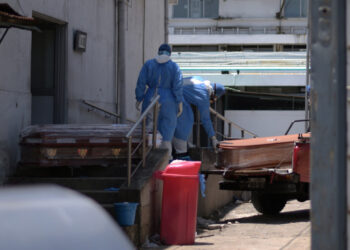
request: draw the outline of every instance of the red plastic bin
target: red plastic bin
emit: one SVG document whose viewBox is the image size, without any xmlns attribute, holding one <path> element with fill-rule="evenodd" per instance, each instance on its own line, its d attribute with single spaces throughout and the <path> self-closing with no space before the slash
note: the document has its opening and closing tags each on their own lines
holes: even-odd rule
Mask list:
<svg viewBox="0 0 350 250">
<path fill-rule="evenodd" d="M 192 175 L 198 175 L 199 169 L 200 171 L 201 162 L 199 161 L 190 161 L 176 160 L 167 166 L 163 173 L 169 174 L 173 174 Z"/>
<path fill-rule="evenodd" d="M 157 171 L 156 177 L 163 180 L 163 193 L 162 204 L 161 227 L 160 237 L 162 242 L 169 245 L 182 245 L 193 244 L 195 239 L 197 212 L 198 191 L 199 181 L 198 174 L 201 163 L 200 161 L 195 162 L 191 161 L 182 161 L 169 164 L 164 171 Z"/>
</svg>

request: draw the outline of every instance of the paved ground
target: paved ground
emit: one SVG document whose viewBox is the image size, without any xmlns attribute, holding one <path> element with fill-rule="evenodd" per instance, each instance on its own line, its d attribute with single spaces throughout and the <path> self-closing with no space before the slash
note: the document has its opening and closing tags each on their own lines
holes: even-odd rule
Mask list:
<svg viewBox="0 0 350 250">
<path fill-rule="evenodd" d="M 251 203 L 230 204 L 213 216 L 213 220 L 217 222 L 203 220 L 202 223 L 209 222 L 209 227 L 218 228 L 213 230 L 203 229 L 197 229 L 198 231 L 194 245 L 188 246 L 161 246 L 146 249 L 167 249 L 171 250 L 194 249 L 214 249 L 218 250 L 227 249 L 257 249 L 261 250 L 266 249 L 296 249 L 300 250 L 305 249 L 310 249 L 310 223 L 309 219 L 310 203 L 306 202 L 301 203 L 296 201 L 289 201 L 279 216 L 264 216 L 256 212 Z"/>
</svg>

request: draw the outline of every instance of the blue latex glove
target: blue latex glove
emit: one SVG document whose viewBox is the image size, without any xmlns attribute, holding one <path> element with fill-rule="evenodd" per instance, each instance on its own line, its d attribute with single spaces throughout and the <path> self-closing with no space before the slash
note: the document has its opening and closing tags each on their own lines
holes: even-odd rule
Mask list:
<svg viewBox="0 0 350 250">
<path fill-rule="evenodd" d="M 205 197 L 205 188 L 206 186 L 205 181 L 206 183 L 205 179 L 205 175 L 203 174 L 199 174 L 199 178 L 200 184 L 201 193 L 202 197 Z"/>
</svg>

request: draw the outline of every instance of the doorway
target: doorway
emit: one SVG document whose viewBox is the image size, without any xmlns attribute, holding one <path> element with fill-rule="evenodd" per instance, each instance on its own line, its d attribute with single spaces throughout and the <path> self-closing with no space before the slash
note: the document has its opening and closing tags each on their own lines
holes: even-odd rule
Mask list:
<svg viewBox="0 0 350 250">
<path fill-rule="evenodd" d="M 51 124 L 66 123 L 66 68 L 67 64 L 66 61 L 67 45 L 66 24 L 55 19 L 38 14 L 33 14 L 33 17 L 38 21 L 41 32 L 32 32 L 31 65 L 31 90 L 32 96 L 31 119 L 31 124 Z"/>
</svg>

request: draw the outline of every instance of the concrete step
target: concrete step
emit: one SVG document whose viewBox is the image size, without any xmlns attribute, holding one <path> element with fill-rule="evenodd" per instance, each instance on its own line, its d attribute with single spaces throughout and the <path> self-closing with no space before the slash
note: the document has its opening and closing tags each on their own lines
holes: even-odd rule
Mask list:
<svg viewBox="0 0 350 250">
<path fill-rule="evenodd" d="M 114 204 L 112 203 L 121 202 L 122 202 L 123 196 L 119 191 L 113 191 L 95 190 L 79 190 L 81 193 L 91 198 L 97 202 L 101 204 L 107 203 L 111 203 L 112 206 Z"/>
<path fill-rule="evenodd" d="M 120 162 L 119 164 L 108 166 L 93 166 L 71 167 L 67 166 L 53 167 L 19 167 L 16 171 L 15 176 L 18 177 L 79 177 L 123 177 L 127 175 L 127 164 L 124 162 Z M 139 160 L 134 160 L 132 166 L 132 171 L 136 167 Z"/>
<path fill-rule="evenodd" d="M 139 234 L 139 219 L 136 212 L 135 220 L 135 224 L 130 226 L 121 226 L 121 227 L 131 241 L 135 244 L 137 244 L 137 242 L 139 242 L 138 236 Z M 118 223 L 116 219 L 116 215 L 115 211 L 114 206 L 113 204 L 103 204 L 102 206 L 115 221 L 118 225 Z"/>
<path fill-rule="evenodd" d="M 108 213 L 110 215 L 116 220 L 116 214 L 115 209 L 113 204 L 100 204 Z M 136 211 L 135 220 L 135 224 L 138 224 L 139 222 L 139 217 L 137 212 L 138 210 Z M 138 208 L 139 210 L 139 207 Z"/>
<path fill-rule="evenodd" d="M 123 177 L 74 177 L 52 178 L 26 177 L 10 177 L 7 182 L 8 185 L 29 184 L 57 184 L 69 188 L 79 190 L 102 190 L 113 187 L 117 188 L 121 186 L 127 179 Z"/>
<path fill-rule="evenodd" d="M 123 165 L 110 166 L 106 167 L 97 166 L 81 167 L 78 171 L 77 169 L 76 174 L 79 174 L 79 176 L 85 176 L 104 177 L 126 177 L 127 175 L 127 164 L 123 164 Z M 137 165 L 133 163 L 132 167 L 132 171 L 134 170 Z"/>
<path fill-rule="evenodd" d="M 107 212 L 115 221 L 116 219 L 116 214 L 115 209 L 113 204 L 100 204 Z"/>
</svg>

